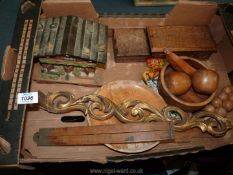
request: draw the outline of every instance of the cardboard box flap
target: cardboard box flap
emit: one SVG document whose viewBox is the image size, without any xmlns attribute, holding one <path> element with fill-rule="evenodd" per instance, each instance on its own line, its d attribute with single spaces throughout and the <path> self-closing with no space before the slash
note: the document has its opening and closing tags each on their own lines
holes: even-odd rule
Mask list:
<svg viewBox="0 0 233 175">
<path fill-rule="evenodd" d="M 39 14 L 40 14 L 41 0 L 33 0 L 29 1 L 25 1 L 21 3 L 18 13 L 17 20 L 11 45 L 17 51 L 16 55 L 12 49 L 11 57 L 7 57 L 7 59 L 13 58 L 13 60 L 5 60 L 13 63 L 15 60 L 14 54 L 16 57 L 15 71 L 12 71 L 13 75 L 5 76 L 4 78 L 9 81 L 1 81 L 1 90 L 0 99 L 1 103 L 0 108 L 0 138 L 1 136 L 0 144 L 8 147 L 1 147 L 2 151 L 0 154 L 0 165 L 6 165 L 17 166 L 19 162 L 19 156 L 21 141 L 22 129 L 23 125 L 26 106 L 17 104 L 17 94 L 21 92 L 27 92 L 29 87 L 30 77 L 32 65 L 32 55 L 31 50 L 33 49 L 35 33 Z"/>
<path fill-rule="evenodd" d="M 177 25 L 175 26 L 182 25 L 190 25 L 194 26 L 201 25 L 208 25 L 215 14 L 217 10 L 218 7 L 216 3 L 204 2 L 179 2 L 168 14 L 165 21 L 165 25 Z"/>
<path fill-rule="evenodd" d="M 45 16 L 49 17 L 66 16 L 78 16 L 85 19 L 91 19 L 93 20 L 99 17 L 95 10 L 90 0 L 71 0 L 65 1 L 59 0 L 53 1 L 55 0 L 44 0 L 42 4 L 42 8 L 45 15 Z"/>
</svg>

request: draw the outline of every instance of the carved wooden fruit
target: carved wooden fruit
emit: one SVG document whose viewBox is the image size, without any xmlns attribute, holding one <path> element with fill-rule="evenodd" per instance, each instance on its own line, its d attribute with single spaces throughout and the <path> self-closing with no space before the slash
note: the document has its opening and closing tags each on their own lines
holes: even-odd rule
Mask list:
<svg viewBox="0 0 233 175">
<path fill-rule="evenodd" d="M 185 93 L 190 89 L 191 85 L 191 81 L 190 77 L 186 74 L 182 72 L 172 71 L 174 72 L 169 72 L 169 73 L 165 75 L 165 81 L 168 88 L 172 94 L 177 95 L 181 95 Z"/>
<path fill-rule="evenodd" d="M 164 50 L 166 57 L 169 62 L 173 67 L 174 69 L 178 71 L 182 71 L 186 73 L 192 77 L 192 84 L 195 91 L 202 94 L 210 94 L 216 91 L 218 84 L 219 79 L 218 76 L 217 72 L 207 69 L 208 68 L 202 69 L 197 69 L 192 66 L 189 64 L 184 60 L 174 53 L 170 51 L 167 49 Z"/>
<path fill-rule="evenodd" d="M 206 69 L 202 69 L 197 71 L 193 74 L 192 79 L 193 86 L 195 90 L 196 91 L 200 93 L 206 94 L 210 94 L 217 90 L 218 83 L 219 79 L 218 75 L 215 71 Z"/>
<path fill-rule="evenodd" d="M 216 91 L 209 95 L 204 94 L 204 95 L 196 93 L 193 89 L 194 88 L 190 88 L 185 94 L 179 96 L 175 96 L 175 95 L 171 93 L 166 84 L 165 79 L 165 75 L 170 72 L 174 71 L 173 66 L 170 64 L 168 64 L 162 68 L 159 79 L 159 91 L 161 95 L 162 95 L 164 99 L 169 105 L 173 105 L 178 107 L 186 111 L 195 111 L 201 109 L 213 100 L 216 94 Z M 185 61 L 192 66 L 199 69 L 206 69 L 206 68 L 201 62 L 194 59 L 188 58 L 186 58 Z"/>
<path fill-rule="evenodd" d="M 187 102 L 195 103 L 199 103 L 204 101 L 209 97 L 203 96 L 202 96 L 194 92 L 192 88 L 190 88 L 189 91 L 184 94 L 178 97 L 181 99 Z"/>
</svg>

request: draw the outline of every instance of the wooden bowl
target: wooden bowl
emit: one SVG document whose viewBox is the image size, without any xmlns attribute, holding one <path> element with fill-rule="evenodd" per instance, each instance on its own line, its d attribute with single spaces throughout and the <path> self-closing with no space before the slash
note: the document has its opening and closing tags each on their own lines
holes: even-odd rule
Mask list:
<svg viewBox="0 0 233 175">
<path fill-rule="evenodd" d="M 161 111 L 164 107 L 168 106 L 167 105 L 161 96 L 153 91 L 145 85 L 139 82 L 137 82 L 130 80 L 118 80 L 106 84 L 96 91 L 96 94 L 106 97 L 111 100 L 116 104 L 118 105 L 127 100 L 138 100 L 146 103 L 158 110 Z M 124 153 L 137 153 L 146 151 L 150 149 L 151 149 L 159 144 L 159 142 L 146 142 L 145 143 L 141 143 L 119 144 L 104 144 L 108 147 L 116 151 Z M 97 125 L 106 125 L 117 124 L 122 123 L 114 117 L 104 121 L 96 120 L 90 117 L 87 117 L 88 124 L 92 126 Z"/>
<path fill-rule="evenodd" d="M 160 93 L 163 97 L 166 102 L 170 105 L 176 106 L 184 110 L 189 112 L 196 111 L 202 108 L 212 101 L 214 98 L 216 94 L 217 90 L 213 93 L 210 95 L 205 95 L 199 94 L 195 92 L 195 94 L 199 97 L 204 99 L 200 102 L 189 102 L 182 99 L 181 100 L 181 96 L 176 96 L 171 93 L 167 87 L 165 81 L 165 76 L 168 72 L 175 71 L 169 63 L 163 67 L 160 74 L 159 83 L 159 91 Z M 187 62 L 195 68 L 197 69 L 208 68 L 199 61 L 191 58 L 184 58 L 186 62 Z"/>
</svg>

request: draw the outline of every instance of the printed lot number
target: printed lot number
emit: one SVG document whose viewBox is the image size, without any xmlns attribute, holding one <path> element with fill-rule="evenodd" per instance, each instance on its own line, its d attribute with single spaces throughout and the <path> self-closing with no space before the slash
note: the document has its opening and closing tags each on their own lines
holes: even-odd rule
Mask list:
<svg viewBox="0 0 233 175">
<path fill-rule="evenodd" d="M 38 103 L 38 92 L 31 92 L 27 93 L 18 93 L 17 104 L 31 104 Z"/>
</svg>

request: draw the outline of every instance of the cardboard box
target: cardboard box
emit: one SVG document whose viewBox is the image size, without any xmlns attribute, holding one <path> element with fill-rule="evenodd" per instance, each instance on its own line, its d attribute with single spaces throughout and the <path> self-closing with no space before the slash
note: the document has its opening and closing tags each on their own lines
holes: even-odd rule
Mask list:
<svg viewBox="0 0 233 175">
<path fill-rule="evenodd" d="M 166 17 L 162 18 L 143 18 L 137 17 L 133 18 L 125 17 L 99 17 L 92 5 L 89 1 L 85 0 L 54 1 L 48 0 L 41 2 L 37 0 L 22 2 L 17 21 L 15 34 L 10 51 L 17 54 L 8 53 L 5 59 L 11 59 L 11 61 L 5 61 L 6 69 L 14 69 L 14 74 L 3 76 L 9 80 L 4 83 L 5 92 L 1 97 L 1 122 L 0 135 L 10 143 L 10 153 L 0 156 L 0 165 L 15 165 L 45 162 L 60 162 L 91 161 L 103 163 L 110 162 L 115 162 L 154 158 L 182 154 L 204 150 L 211 150 L 221 146 L 233 144 L 233 130 L 229 131 L 224 137 L 219 138 L 215 138 L 207 134 L 202 133 L 199 129 L 194 129 L 183 132 L 177 132 L 176 137 L 177 141 L 169 143 L 160 144 L 146 152 L 134 154 L 124 154 L 113 150 L 103 145 L 96 146 L 42 147 L 37 146 L 33 139 L 33 135 L 41 128 L 87 125 L 87 121 L 80 123 L 67 123 L 61 122 L 62 114 L 52 114 L 40 109 L 33 109 L 16 103 L 17 92 L 41 91 L 45 93 L 59 91 L 66 91 L 68 90 L 74 94 L 76 98 L 93 93 L 100 87 L 88 87 L 66 84 L 44 84 L 33 81 L 33 60 L 32 53 L 35 35 L 39 14 L 51 17 L 65 15 L 76 15 L 80 17 L 97 21 L 109 26 L 108 51 L 108 60 L 106 69 L 99 72 L 97 79 L 103 83 L 107 83 L 116 80 L 123 80 L 128 79 L 136 81 L 141 81 L 142 72 L 147 69 L 144 63 L 115 63 L 113 51 L 112 34 L 111 30 L 119 28 L 140 28 L 144 29 L 148 26 L 167 25 L 171 26 L 182 25 L 192 26 L 193 25 L 208 26 L 212 34 L 217 45 L 217 52 L 211 55 L 209 59 L 202 62 L 218 72 L 220 76 L 220 84 L 219 89 L 230 83 L 227 75 L 233 68 L 233 62 L 231 58 L 233 54 L 233 47 L 227 36 L 222 22 L 220 17 L 216 15 L 218 8 L 217 4 L 205 2 L 192 2 L 178 3 Z M 72 112 L 68 115 L 83 115 L 79 112 Z M 227 116 L 232 121 L 232 113 Z M 12 62 L 16 62 L 16 66 L 13 66 Z M 12 64 L 11 68 L 7 67 Z M 186 141 L 182 140 L 184 137 Z"/>
</svg>

